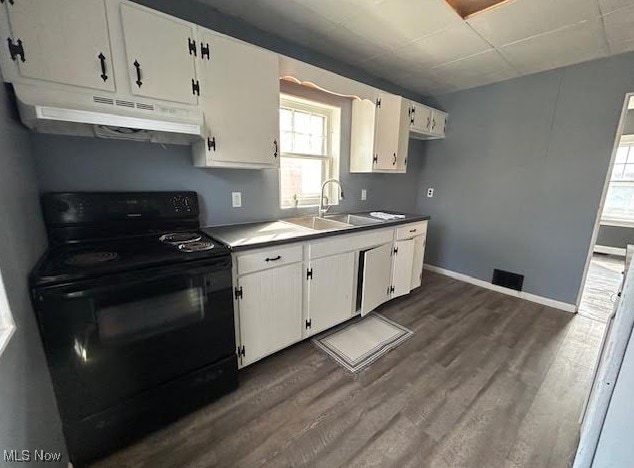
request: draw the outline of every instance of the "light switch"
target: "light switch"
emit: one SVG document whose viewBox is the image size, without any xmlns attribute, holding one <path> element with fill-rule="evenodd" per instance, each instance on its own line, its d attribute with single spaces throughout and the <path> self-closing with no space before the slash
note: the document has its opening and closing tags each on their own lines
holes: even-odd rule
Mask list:
<svg viewBox="0 0 634 468">
<path fill-rule="evenodd" d="M 428 198 L 432 198 L 434 195 L 434 188 L 428 188 L 427 192 L 427 196 Z"/>
<path fill-rule="evenodd" d="M 241 194 L 241 192 L 232 192 L 232 207 L 237 208 L 242 207 Z"/>
<path fill-rule="evenodd" d="M 366 189 L 362 189 L 361 192 L 361 200 L 367 200 L 367 191 Z"/>
</svg>

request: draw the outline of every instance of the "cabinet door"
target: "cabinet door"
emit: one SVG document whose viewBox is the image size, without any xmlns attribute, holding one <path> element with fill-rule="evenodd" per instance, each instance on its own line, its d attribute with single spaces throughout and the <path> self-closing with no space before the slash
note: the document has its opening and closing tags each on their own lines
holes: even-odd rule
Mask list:
<svg viewBox="0 0 634 468">
<path fill-rule="evenodd" d="M 418 103 L 412 103 L 412 113 L 410 117 L 411 126 L 411 130 L 418 133 L 426 134 L 430 133 L 433 109 Z"/>
<path fill-rule="evenodd" d="M 190 42 L 195 40 L 193 25 L 158 13 L 127 4 L 121 4 L 121 14 L 131 90 L 133 94 L 146 97 L 195 105 L 198 101 L 192 85 L 196 81 L 195 56 L 189 49 Z"/>
<path fill-rule="evenodd" d="M 414 252 L 412 266 L 412 276 L 410 290 L 416 288 L 420 286 L 423 279 L 423 267 L 425 260 L 425 246 L 427 242 L 427 236 L 423 235 L 414 238 Z"/>
<path fill-rule="evenodd" d="M 376 128 L 377 106 L 375 102 L 367 99 L 354 99 L 352 103 L 351 142 L 351 151 L 350 172 L 372 172 L 376 166 L 378 161 L 378 156 L 375 160 L 375 136 Z"/>
<path fill-rule="evenodd" d="M 447 115 L 446 113 L 434 109 L 432 115 L 432 120 L 430 129 L 430 133 L 435 136 L 445 137 Z"/>
<path fill-rule="evenodd" d="M 398 140 L 396 153 L 397 157 L 395 170 L 399 172 L 406 172 L 408 154 L 409 144 L 410 125 L 409 114 L 409 103 L 404 99 L 400 98 L 400 115 L 397 122 L 398 126 L 397 133 L 398 131 Z"/>
<path fill-rule="evenodd" d="M 201 101 L 209 138 L 213 138 L 214 146 L 208 145 L 209 157 L 215 161 L 246 163 L 276 166 L 279 162 L 279 62 L 277 54 L 245 44 L 224 36 L 206 31 L 201 36 L 201 47 L 209 48 L 209 60 L 205 54 L 200 66 L 201 92 Z"/>
<path fill-rule="evenodd" d="M 362 270 L 362 282 L 359 286 L 361 288 L 361 315 L 364 316 L 389 299 L 389 291 L 391 279 L 392 244 L 385 244 L 385 245 L 369 250 L 360 253 L 360 267 Z"/>
<path fill-rule="evenodd" d="M 380 103 L 377 112 L 375 139 L 375 153 L 378 157 L 374 168 L 381 170 L 396 170 L 398 159 L 399 131 L 401 119 L 401 97 L 385 93 L 380 93 L 378 98 Z"/>
<path fill-rule="evenodd" d="M 17 59 L 20 74 L 25 77 L 102 90 L 115 91 L 110 44 L 104 0 L 57 0 L 53 1 L 31 0 L 20 0 L 7 5 L 13 44 L 21 40 L 24 53 L 24 61 Z"/>
<path fill-rule="evenodd" d="M 392 286 L 394 288 L 391 295 L 392 298 L 398 297 L 410 293 L 411 285 L 412 272 L 415 248 L 415 244 L 414 239 L 397 241 L 395 244 L 393 259 Z"/>
<path fill-rule="evenodd" d="M 414 289 L 420 286 L 422 281 L 422 277 L 424 262 L 424 257 L 426 242 L 426 235 L 421 235 L 414 238 L 414 246 L 413 261 L 411 277 L 411 284 L 410 289 Z"/>
<path fill-rule="evenodd" d="M 270 269 L 242 276 L 238 281 L 238 287 L 242 289 L 242 297 L 238 300 L 239 315 L 240 345 L 244 347 L 244 354 L 241 364 L 246 365 L 300 340 L 302 336 L 302 263 L 297 263 L 282 267 Z"/>
<path fill-rule="evenodd" d="M 354 274 L 355 254 L 351 252 L 310 261 L 309 268 L 312 273 L 312 278 L 307 279 L 308 291 L 308 317 L 310 321 L 310 334 L 315 334 L 351 318 L 353 310 L 353 294 Z"/>
</svg>

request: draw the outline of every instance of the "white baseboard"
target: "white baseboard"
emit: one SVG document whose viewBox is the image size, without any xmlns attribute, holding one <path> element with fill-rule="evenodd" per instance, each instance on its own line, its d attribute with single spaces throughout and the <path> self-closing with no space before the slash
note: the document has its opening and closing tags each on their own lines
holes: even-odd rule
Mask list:
<svg viewBox="0 0 634 468">
<path fill-rule="evenodd" d="M 435 272 L 455 279 L 498 292 L 530 301 L 569 312 L 575 313 L 577 308 L 576 305 L 540 296 L 525 292 L 494 285 L 486 281 L 478 279 L 468 275 L 438 267 L 433 265 L 425 264 L 424 269 Z"/>
<path fill-rule="evenodd" d="M 595 245 L 593 251 L 597 253 L 607 254 L 625 257 L 626 255 L 626 250 L 625 248 L 621 248 L 608 246 L 599 245 Z"/>
</svg>

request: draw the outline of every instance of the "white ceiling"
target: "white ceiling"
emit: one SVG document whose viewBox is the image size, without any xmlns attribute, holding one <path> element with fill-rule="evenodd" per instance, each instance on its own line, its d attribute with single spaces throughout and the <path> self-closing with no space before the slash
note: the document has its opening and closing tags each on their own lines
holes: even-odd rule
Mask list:
<svg viewBox="0 0 634 468">
<path fill-rule="evenodd" d="M 634 50 L 634 0 L 514 0 L 464 20 L 443 0 L 199 0 L 226 14 L 237 17 L 254 26 L 360 68 L 412 91 L 425 95 L 431 95 L 469 88 L 563 66 Z"/>
</svg>

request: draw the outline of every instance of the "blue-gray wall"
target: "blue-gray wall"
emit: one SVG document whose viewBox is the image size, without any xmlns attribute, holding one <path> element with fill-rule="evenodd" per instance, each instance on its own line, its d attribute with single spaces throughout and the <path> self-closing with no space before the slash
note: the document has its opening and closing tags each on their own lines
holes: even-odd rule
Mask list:
<svg viewBox="0 0 634 468">
<path fill-rule="evenodd" d="M 598 236 L 596 241 L 596 245 L 620 248 L 625 249 L 628 244 L 634 244 L 634 228 L 617 226 L 600 225 Z"/>
<path fill-rule="evenodd" d="M 5 450 L 42 449 L 55 452 L 66 452 L 50 378 L 30 301 L 27 280 L 28 273 L 47 245 L 39 208 L 39 203 L 28 132 L 18 123 L 8 99 L 4 86 L 0 86 L 0 202 L 2 206 L 0 221 L 0 271 L 17 329 L 6 349 L 0 356 L 0 458 Z M 1 466 L 24 466 L 23 462 Z M 66 467 L 67 457 L 58 466 Z"/>
<path fill-rule="evenodd" d="M 37 134 L 32 135 L 40 191 L 65 191 L 88 190 L 102 191 L 167 190 L 194 190 L 199 193 L 203 211 L 202 222 L 206 225 L 213 225 L 271 219 L 315 213 L 317 208 L 281 210 L 279 200 L 279 171 L 275 170 L 200 169 L 193 166 L 191 148 L 186 146 L 161 146 L 157 144 Z M 341 152 L 340 177 L 346 197 L 335 211 L 363 211 L 373 209 L 390 209 L 410 212 L 415 210 L 418 185 L 418 173 L 423 160 L 414 152 L 410 153 L 407 174 L 349 174 L 351 105 L 349 100 L 299 86 L 283 83 L 283 91 L 341 107 Z M 234 190 L 242 193 L 242 208 L 231 208 L 231 194 Z M 368 190 L 368 201 L 359 200 L 363 188 Z"/>
<path fill-rule="evenodd" d="M 524 291 L 569 303 L 576 302 L 602 190 L 626 93 L 634 90 L 634 53 L 622 55 L 528 76 L 496 84 L 437 97 L 436 102 L 451 115 L 446 139 L 426 145 L 421 173 L 418 209 L 432 215 L 426 258 L 428 263 L 490 281 L 494 267 L 525 274 Z M 428 186 L 436 189 L 434 198 L 426 198 L 424 192 Z"/>
</svg>

